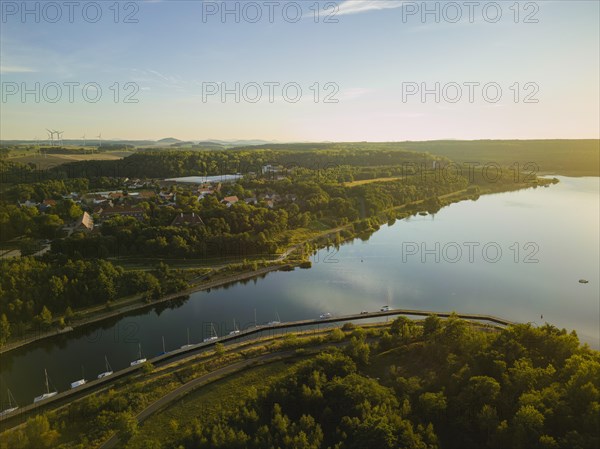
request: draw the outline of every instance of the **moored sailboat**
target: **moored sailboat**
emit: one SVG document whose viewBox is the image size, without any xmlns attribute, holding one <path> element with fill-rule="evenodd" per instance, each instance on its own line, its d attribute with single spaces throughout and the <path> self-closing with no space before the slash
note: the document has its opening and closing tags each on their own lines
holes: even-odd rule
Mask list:
<svg viewBox="0 0 600 449">
<path fill-rule="evenodd" d="M 240 333 L 240 331 L 236 324 L 235 319 L 234 317 L 233 321 L 233 325 L 234 329 L 230 332 L 229 331 L 229 335 L 235 335 Z"/>
<path fill-rule="evenodd" d="M 145 363 L 147 359 L 146 358 L 142 358 L 141 348 L 141 344 L 137 345 L 139 346 L 138 359 L 131 362 L 130 365 L 131 366 L 136 366 L 140 364 Z"/>
<path fill-rule="evenodd" d="M 17 404 L 15 399 L 10 390 L 10 389 L 7 388 L 8 394 L 8 403 L 9 407 L 1 412 L 0 413 L 0 417 L 7 415 L 13 412 L 19 408 L 18 404 Z M 14 406 L 13 404 L 14 401 Z"/>
<path fill-rule="evenodd" d="M 268 325 L 277 325 L 281 324 L 280 318 L 278 313 L 276 311 L 275 316 L 276 314 L 276 320 L 269 322 Z"/>
<path fill-rule="evenodd" d="M 106 371 L 102 373 L 100 373 L 97 377 L 97 379 L 101 379 L 108 376 L 112 375 L 113 373 L 112 369 L 108 361 L 106 355 L 105 357 L 105 361 Z"/>
<path fill-rule="evenodd" d="M 187 344 L 186 344 L 182 346 L 181 345 L 181 349 L 185 349 L 195 346 L 191 344 L 190 343 L 190 337 L 189 328 L 187 328 Z"/>
<path fill-rule="evenodd" d="M 213 323 L 211 321 L 211 336 L 207 338 L 204 339 L 203 342 L 208 342 L 218 340 L 219 337 L 218 336 L 215 331 Z"/>
<path fill-rule="evenodd" d="M 35 397 L 33 402 L 36 403 L 50 398 L 58 394 L 58 392 L 56 391 L 50 392 L 49 385 L 48 375 L 46 369 L 44 369 L 45 375 L 45 380 L 46 392 L 39 396 Z"/>
<path fill-rule="evenodd" d="M 76 388 L 87 383 L 87 381 L 85 378 L 83 367 L 82 365 L 82 378 L 76 381 L 75 381 L 70 384 L 71 388 L 72 389 Z"/>
</svg>

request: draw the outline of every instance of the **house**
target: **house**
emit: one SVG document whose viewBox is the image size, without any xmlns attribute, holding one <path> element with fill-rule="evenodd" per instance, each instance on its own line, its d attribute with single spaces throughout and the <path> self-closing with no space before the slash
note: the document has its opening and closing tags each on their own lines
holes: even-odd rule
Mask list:
<svg viewBox="0 0 600 449">
<path fill-rule="evenodd" d="M 223 199 L 222 202 L 226 204 L 227 207 L 232 207 L 230 206 L 238 202 L 239 200 L 237 196 L 228 196 Z"/>
<path fill-rule="evenodd" d="M 162 191 L 159 193 L 159 197 L 164 200 L 169 201 L 175 198 L 175 194 L 172 192 L 166 192 Z"/>
<path fill-rule="evenodd" d="M 19 202 L 20 207 L 38 207 L 39 205 L 39 203 L 30 201 L 31 200 L 27 200 L 23 203 Z"/>
<path fill-rule="evenodd" d="M 122 216 L 128 216 L 136 218 L 138 220 L 144 220 L 144 209 L 140 207 L 136 206 L 108 206 L 103 209 L 100 215 L 102 219 L 106 219 L 117 215 Z"/>
<path fill-rule="evenodd" d="M 146 191 L 133 192 L 129 192 L 127 197 L 130 202 L 141 202 L 151 200 L 155 198 L 157 194 L 153 191 L 144 190 Z"/>
<path fill-rule="evenodd" d="M 139 191 L 139 198 L 142 200 L 146 200 L 153 199 L 156 197 L 156 193 L 153 191 L 149 190 Z"/>
<path fill-rule="evenodd" d="M 170 226 L 183 226 L 200 225 L 204 225 L 204 223 L 200 216 L 193 213 L 180 213 L 175 216 Z"/>
<path fill-rule="evenodd" d="M 209 195 L 214 193 L 213 187 L 209 185 L 205 185 L 201 187 L 197 191 L 199 195 L 198 197 L 198 201 L 199 201 Z"/>
<path fill-rule="evenodd" d="M 51 209 L 51 208 L 56 206 L 56 201 L 51 199 L 46 199 L 41 203 L 39 204 L 38 209 L 39 211 L 44 213 Z"/>
<path fill-rule="evenodd" d="M 251 197 L 249 198 L 245 198 L 244 200 L 246 204 L 251 204 L 255 205 L 258 204 L 258 201 L 256 197 Z"/>
<path fill-rule="evenodd" d="M 74 227 L 74 231 L 80 231 L 89 232 L 93 231 L 94 227 L 94 223 L 92 217 L 86 212 L 84 212 L 82 216 L 78 219 Z"/>
<path fill-rule="evenodd" d="M 274 173 L 281 171 L 281 166 L 275 166 L 271 164 L 267 164 L 267 165 L 262 166 L 262 174 L 264 175 Z"/>
<path fill-rule="evenodd" d="M 108 194 L 108 198 L 112 200 L 118 200 L 124 197 L 124 196 L 123 192 L 111 192 Z"/>
</svg>

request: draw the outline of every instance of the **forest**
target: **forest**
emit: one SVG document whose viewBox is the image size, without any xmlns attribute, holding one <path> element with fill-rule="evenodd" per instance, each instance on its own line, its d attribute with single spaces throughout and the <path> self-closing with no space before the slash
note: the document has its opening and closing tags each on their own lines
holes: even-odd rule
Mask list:
<svg viewBox="0 0 600 449">
<path fill-rule="evenodd" d="M 79 259 L 75 260 L 65 259 L 41 260 L 30 256 L 15 259 L 0 260 L 0 328 L 0 346 L 12 335 L 19 335 L 32 326 L 41 332 L 49 329 L 56 324 L 64 328 L 75 316 L 75 310 L 94 305 L 103 304 L 107 306 L 115 299 L 136 294 L 144 294 L 149 300 L 158 298 L 162 295 L 182 290 L 188 285 L 177 270 L 171 270 L 167 265 L 159 263 L 154 270 L 146 271 L 126 271 L 108 261 L 100 259 L 91 261 Z M 54 315 L 63 315 L 58 323 L 54 323 Z"/>
<path fill-rule="evenodd" d="M 493 334 L 479 330 L 454 316 L 444 322 L 432 315 L 419 325 L 407 318 L 397 318 L 386 332 L 372 339 L 360 328 L 352 331 L 348 348 L 328 351 L 299 364 L 287 376 L 270 382 L 254 397 L 233 410 L 221 409 L 212 423 L 200 417 L 179 436 L 168 436 L 168 447 L 191 449 L 212 448 L 269 448 L 284 447 L 307 448 L 403 448 L 418 449 L 449 448 L 464 449 L 503 448 L 524 449 L 546 448 L 593 449 L 600 443 L 600 353 L 579 345 L 577 336 L 547 324 L 539 328 L 521 324 Z"/>
</svg>

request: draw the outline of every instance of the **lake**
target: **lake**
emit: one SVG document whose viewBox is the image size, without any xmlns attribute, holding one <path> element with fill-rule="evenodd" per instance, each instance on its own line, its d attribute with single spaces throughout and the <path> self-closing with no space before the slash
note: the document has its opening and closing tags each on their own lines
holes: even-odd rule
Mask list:
<svg viewBox="0 0 600 449">
<path fill-rule="evenodd" d="M 434 215 L 416 216 L 384 226 L 366 241 L 357 239 L 338 248 L 323 249 L 314 256 L 312 269 L 270 273 L 264 278 L 206 292 L 196 292 L 187 300 L 141 312 L 50 339 L 4 355 L 0 360 L 0 392 L 4 409 L 8 386 L 21 406 L 26 405 L 42 392 L 46 367 L 52 383 L 59 391 L 68 389 L 70 382 L 81 378 L 83 368 L 86 379 L 94 379 L 104 368 L 105 354 L 116 371 L 127 366 L 137 357 L 140 342 L 144 358 L 162 353 L 162 336 L 169 351 L 187 343 L 186 328 L 190 329 L 190 342 L 198 342 L 209 335 L 211 321 L 220 336 L 231 331 L 234 317 L 240 328 L 254 325 L 255 312 L 259 324 L 275 320 L 278 314 L 282 321 L 316 318 L 322 313 L 346 314 L 377 310 L 382 306 L 495 315 L 512 320 L 540 325 L 547 321 L 558 326 L 576 330 L 581 339 L 596 348 L 600 347 L 599 237 L 600 178 L 560 178 L 560 183 L 549 187 L 483 196 L 476 201 L 466 201 L 448 206 Z M 588 284 L 578 283 L 581 278 L 589 280 Z"/>
</svg>

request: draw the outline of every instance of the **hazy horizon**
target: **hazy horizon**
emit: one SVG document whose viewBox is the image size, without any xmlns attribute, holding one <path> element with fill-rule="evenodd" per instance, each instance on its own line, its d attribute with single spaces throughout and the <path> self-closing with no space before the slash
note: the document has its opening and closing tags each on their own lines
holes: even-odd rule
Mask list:
<svg viewBox="0 0 600 449">
<path fill-rule="evenodd" d="M 118 12 L 104 4 L 98 12 L 80 5 L 71 12 L 64 4 L 60 12 L 35 2 L 28 13 L 16 2 L 3 2 L 1 40 L 2 93 L 0 135 L 3 140 L 46 138 L 46 128 L 64 131 L 64 139 L 103 137 L 131 140 L 158 139 L 173 135 L 182 140 L 194 140 L 201 134 L 217 140 L 322 141 L 396 141 L 510 139 L 599 139 L 599 3 L 586 1 L 503 4 L 500 10 L 478 8 L 454 11 L 441 1 L 430 5 L 438 12 L 415 11 L 419 2 L 355 0 L 321 3 L 317 16 L 313 4 L 302 3 L 296 19 L 288 2 L 277 2 L 271 18 L 265 2 L 250 2 L 262 10 L 252 10 L 243 3 L 162 1 L 125 3 Z"/>
</svg>

